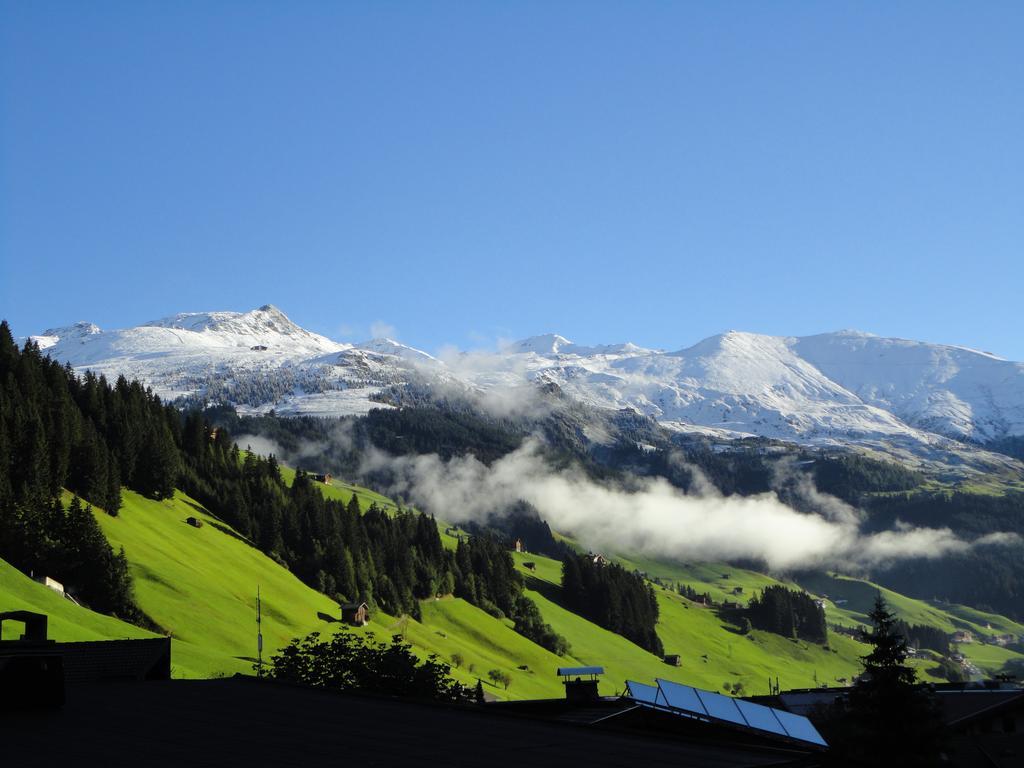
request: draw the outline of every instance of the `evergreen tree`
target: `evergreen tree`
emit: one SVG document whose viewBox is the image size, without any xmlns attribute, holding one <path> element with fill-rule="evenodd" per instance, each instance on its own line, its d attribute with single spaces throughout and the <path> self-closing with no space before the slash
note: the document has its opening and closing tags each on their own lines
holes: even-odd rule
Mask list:
<svg viewBox="0 0 1024 768">
<path fill-rule="evenodd" d="M 927 766 L 939 764 L 941 749 L 941 724 L 931 689 L 917 683 L 915 670 L 906 664 L 908 649 L 905 638 L 897 631 L 897 621 L 879 593 L 869 617 L 874 628 L 864 634 L 864 639 L 872 648 L 862 659 L 863 671 L 849 694 L 845 722 L 841 721 L 832 745 L 839 759 L 853 765 L 875 766 L 881 763 L 905 766 Z"/>
<path fill-rule="evenodd" d="M 566 607 L 600 625 L 623 636 L 659 657 L 664 653 L 662 643 L 656 632 L 659 610 L 657 599 L 652 587 L 640 574 L 591 555 L 582 555 L 567 550 L 562 565 L 563 584 L 562 597 Z"/>
</svg>

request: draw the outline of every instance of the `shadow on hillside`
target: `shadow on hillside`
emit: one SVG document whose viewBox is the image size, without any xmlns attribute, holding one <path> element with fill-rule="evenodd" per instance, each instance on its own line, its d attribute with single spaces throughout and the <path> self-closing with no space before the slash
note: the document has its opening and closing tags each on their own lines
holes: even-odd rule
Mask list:
<svg viewBox="0 0 1024 768">
<path fill-rule="evenodd" d="M 197 503 L 186 499 L 182 499 L 183 502 L 197 512 L 201 513 L 211 518 L 209 524 L 218 530 L 250 546 L 256 546 L 252 541 L 232 529 L 209 511 Z"/>
<path fill-rule="evenodd" d="M 319 610 L 317 613 L 318 618 L 323 621 L 329 623 L 340 623 L 340 619 L 325 613 Z"/>
<path fill-rule="evenodd" d="M 178 500 L 182 502 L 196 511 L 212 517 L 214 516 L 210 512 L 200 505 L 190 500 L 178 497 L 180 498 Z"/>
<path fill-rule="evenodd" d="M 524 583 L 526 589 L 540 593 L 546 599 L 564 608 L 562 601 L 561 587 L 547 581 L 534 576 L 526 576 Z"/>
<path fill-rule="evenodd" d="M 256 546 L 253 542 L 238 533 L 226 525 L 216 521 L 211 521 L 210 525 L 214 527 L 219 531 L 235 539 L 244 543 L 249 546 Z"/>
</svg>

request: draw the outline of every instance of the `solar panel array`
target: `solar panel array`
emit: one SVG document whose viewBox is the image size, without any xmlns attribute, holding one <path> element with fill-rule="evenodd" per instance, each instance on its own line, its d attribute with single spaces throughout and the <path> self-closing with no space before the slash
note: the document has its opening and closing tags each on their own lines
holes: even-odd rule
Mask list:
<svg viewBox="0 0 1024 768">
<path fill-rule="evenodd" d="M 824 747 L 828 746 L 811 722 L 805 717 L 782 710 L 704 690 L 662 679 L 656 679 L 654 686 L 627 680 L 627 695 L 640 705 L 665 710 L 684 717 L 725 723 L 768 733 Z"/>
</svg>

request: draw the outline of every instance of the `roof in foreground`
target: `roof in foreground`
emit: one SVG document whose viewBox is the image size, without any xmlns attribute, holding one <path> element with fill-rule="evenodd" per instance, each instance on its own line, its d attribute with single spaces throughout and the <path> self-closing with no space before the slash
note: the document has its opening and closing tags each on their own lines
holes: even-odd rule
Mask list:
<svg viewBox="0 0 1024 768">
<path fill-rule="evenodd" d="M 560 676 L 597 675 L 604 674 L 604 668 L 599 666 L 583 666 L 579 667 L 559 667 L 556 673 Z"/>
<path fill-rule="evenodd" d="M 50 712 L 4 714 L 12 738 L 5 739 L 4 756 L 13 765 L 83 764 L 169 766 L 196 765 L 254 765 L 302 766 L 336 760 L 338 755 L 370 765 L 406 765 L 410 759 L 421 765 L 474 766 L 572 765 L 605 766 L 642 763 L 651 768 L 663 766 L 721 768 L 786 764 L 779 754 L 735 746 L 665 739 L 647 734 L 612 732 L 571 724 L 501 714 L 487 707 L 456 707 L 331 693 L 236 678 L 220 680 L 129 683 L 69 688 L 65 708 Z"/>
</svg>

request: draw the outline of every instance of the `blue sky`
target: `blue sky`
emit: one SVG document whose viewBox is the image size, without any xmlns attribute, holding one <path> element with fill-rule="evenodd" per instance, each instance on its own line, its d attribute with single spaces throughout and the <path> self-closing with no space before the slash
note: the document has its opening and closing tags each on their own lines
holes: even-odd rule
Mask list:
<svg viewBox="0 0 1024 768">
<path fill-rule="evenodd" d="M 402 341 L 431 351 L 447 343 L 469 348 L 554 330 L 582 343 L 626 341 L 673 350 L 726 329 L 799 335 L 845 328 L 973 346 L 1024 361 L 1021 309 L 1024 274 L 1024 3 L 598 2 L 68 2 L 0 2 L 0 312 L 20 335 L 83 319 L 118 328 L 181 311 L 249 308 L 273 302 L 306 327 L 348 341 L 388 328 Z"/>
</svg>

